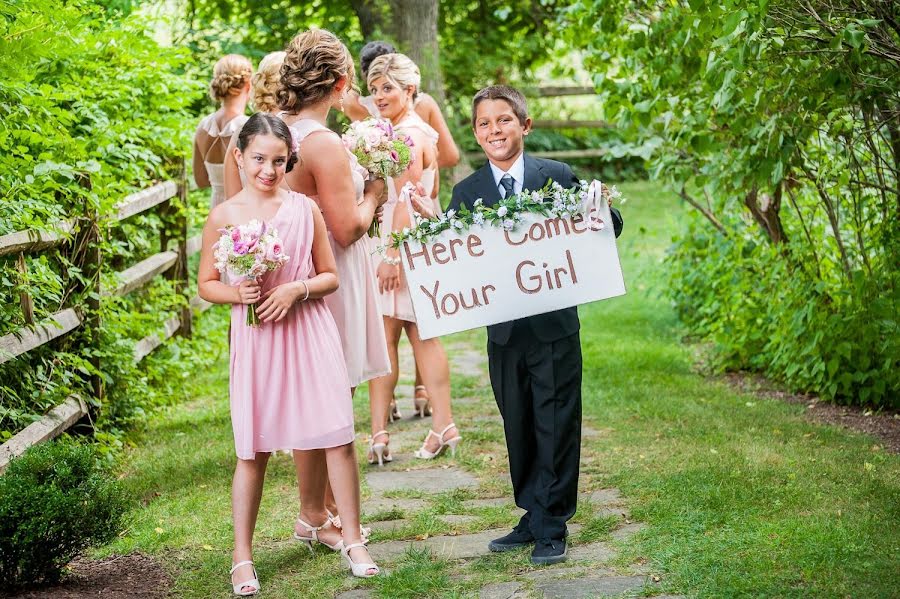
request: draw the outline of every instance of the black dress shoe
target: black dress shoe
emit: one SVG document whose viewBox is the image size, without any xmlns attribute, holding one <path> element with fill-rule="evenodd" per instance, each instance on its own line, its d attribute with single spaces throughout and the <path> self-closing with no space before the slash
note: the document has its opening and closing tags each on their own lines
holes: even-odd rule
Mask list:
<svg viewBox="0 0 900 599">
<path fill-rule="evenodd" d="M 520 529 L 517 527 L 510 533 L 502 537 L 490 541 L 488 549 L 492 552 L 504 552 L 514 550 L 531 544 L 535 542 L 534 537 L 528 529 Z"/>
<path fill-rule="evenodd" d="M 531 559 L 532 563 L 538 565 L 546 565 L 560 563 L 566 561 L 567 558 L 566 539 L 550 539 L 546 538 L 537 540 L 533 549 Z"/>
</svg>

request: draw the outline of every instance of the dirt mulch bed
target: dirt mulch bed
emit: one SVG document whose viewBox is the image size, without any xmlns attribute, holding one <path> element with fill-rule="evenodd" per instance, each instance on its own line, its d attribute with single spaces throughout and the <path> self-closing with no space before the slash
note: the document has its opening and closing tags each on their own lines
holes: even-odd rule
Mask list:
<svg viewBox="0 0 900 599">
<path fill-rule="evenodd" d="M 119 599 L 130 598 L 153 599 L 166 597 L 172 580 L 158 561 L 139 552 L 123 556 L 114 556 L 98 561 L 79 557 L 68 566 L 68 572 L 61 583 L 36 589 L 30 589 L 10 596 L 19 599 L 64 599 L 99 598 Z"/>
<path fill-rule="evenodd" d="M 762 399 L 775 399 L 791 403 L 807 405 L 806 417 L 815 422 L 840 426 L 851 430 L 868 434 L 878 438 L 887 450 L 893 453 L 900 453 L 900 411 L 890 410 L 877 410 L 854 406 L 844 406 L 822 401 L 816 396 L 790 393 L 778 388 L 775 384 L 760 376 L 744 373 L 730 373 L 723 376 L 729 383 L 746 393 L 752 394 Z"/>
</svg>

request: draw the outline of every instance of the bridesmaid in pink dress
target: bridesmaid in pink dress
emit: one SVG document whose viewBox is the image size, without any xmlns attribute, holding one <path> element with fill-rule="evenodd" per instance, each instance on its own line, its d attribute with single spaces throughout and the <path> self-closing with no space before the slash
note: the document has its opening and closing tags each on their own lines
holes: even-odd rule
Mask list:
<svg viewBox="0 0 900 599">
<path fill-rule="evenodd" d="M 299 146 L 301 162 L 285 179 L 287 186 L 312 198 L 322 211 L 341 282 L 340 290 L 326 299 L 338 327 L 351 389 L 366 381 L 391 372 L 366 232 L 385 198 L 384 180 L 363 181 L 361 169 L 354 169 L 355 163 L 338 135 L 327 128 L 326 121 L 331 108 L 340 106 L 354 78 L 353 62 L 350 53 L 337 37 L 325 30 L 313 29 L 297 36 L 289 43 L 281 73 L 281 87 L 277 94 L 282 119 L 289 125 Z M 300 467 L 305 474 L 301 479 L 301 513 L 294 532 L 304 538 L 315 528 L 317 536 L 330 544 L 340 538 L 340 520 L 329 513 L 335 510 L 322 460 L 312 456 Z"/>
<path fill-rule="evenodd" d="M 278 118 L 259 112 L 242 127 L 235 156 L 247 178 L 247 188 L 212 210 L 204 227 L 198 282 L 200 296 L 213 303 L 233 303 L 231 325 L 230 401 L 237 462 L 232 488 L 235 543 L 231 573 L 234 593 L 241 596 L 256 594 L 261 587 L 252 561 L 252 538 L 258 513 L 267 461 L 272 452 L 282 449 L 292 450 L 298 466 L 310 452 L 324 453 L 337 503 L 347 525 L 338 544 L 354 575 L 368 577 L 379 573 L 361 539 L 359 521 L 359 479 L 355 452 L 352 404 L 338 330 L 324 299 L 339 287 L 334 259 L 326 234 L 324 219 L 315 204 L 304 195 L 284 190 L 280 184 L 297 161 L 289 128 Z M 289 260 L 284 266 L 263 276 L 260 283 L 248 279 L 233 287 L 222 282 L 214 263 L 214 246 L 224 225 L 242 223 L 259 218 L 277 230 Z M 247 304 L 258 304 L 257 312 L 262 323 L 257 329 L 246 325 Z"/>
<path fill-rule="evenodd" d="M 370 407 L 373 433 L 369 457 L 369 463 L 392 461 L 388 448 L 389 438 L 386 427 L 390 405 L 397 382 L 397 348 L 401 333 L 405 330 L 431 399 L 432 411 L 432 425 L 415 457 L 422 459 L 434 459 L 447 447 L 452 453 L 462 438 L 453 421 L 450 397 L 449 367 L 446 354 L 439 339 L 422 340 L 419 336 L 409 292 L 399 266 L 399 251 L 388 249 L 386 258 L 375 257 L 385 327 L 392 364 L 392 373 L 370 383 Z M 437 153 L 433 130 L 413 111 L 413 102 L 420 78 L 418 67 L 404 54 L 385 54 L 375 59 L 369 67 L 367 84 L 381 116 L 390 120 L 397 129 L 411 136 L 414 142 L 414 161 L 403 175 L 389 181 L 390 200 L 385 206 L 385 241 L 389 232 L 410 225 L 410 205 L 400 197 L 400 189 L 408 181 L 425 187 L 430 198 L 436 195 Z"/>
</svg>

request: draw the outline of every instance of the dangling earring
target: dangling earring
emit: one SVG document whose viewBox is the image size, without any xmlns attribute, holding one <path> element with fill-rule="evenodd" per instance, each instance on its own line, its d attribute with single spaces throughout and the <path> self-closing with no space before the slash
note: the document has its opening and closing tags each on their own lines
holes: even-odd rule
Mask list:
<svg viewBox="0 0 900 599">
<path fill-rule="evenodd" d="M 344 94 L 342 93 L 339 100 L 339 110 L 343 113 L 345 112 L 344 105 Z"/>
</svg>

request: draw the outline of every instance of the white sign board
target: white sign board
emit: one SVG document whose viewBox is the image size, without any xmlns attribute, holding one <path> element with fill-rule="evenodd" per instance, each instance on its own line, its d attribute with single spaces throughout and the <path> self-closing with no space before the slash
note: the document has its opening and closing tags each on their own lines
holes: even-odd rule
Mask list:
<svg viewBox="0 0 900 599">
<path fill-rule="evenodd" d="M 565 219 L 528 214 L 510 231 L 490 225 L 474 225 L 464 232 L 448 230 L 426 243 L 406 242 L 400 252 L 421 338 L 426 339 L 626 294 L 609 208 L 605 201 L 596 201 L 584 214 L 578 214 Z M 599 193 L 599 184 L 592 192 Z"/>
</svg>

